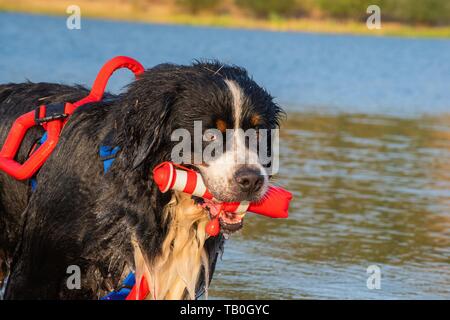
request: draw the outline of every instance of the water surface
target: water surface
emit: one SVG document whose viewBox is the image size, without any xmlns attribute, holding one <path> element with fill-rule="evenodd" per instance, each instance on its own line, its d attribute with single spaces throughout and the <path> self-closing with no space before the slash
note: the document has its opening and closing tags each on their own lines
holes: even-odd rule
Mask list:
<svg viewBox="0 0 450 320">
<path fill-rule="evenodd" d="M 233 237 L 226 249 L 211 291 L 212 296 L 227 298 L 356 298 L 360 299 L 381 298 L 388 299 L 443 298 L 450 299 L 450 121 L 450 117 L 425 117 L 406 120 L 383 116 L 351 115 L 326 115 L 306 113 L 290 113 L 282 131 L 281 171 L 276 182 L 294 192 L 295 199 L 288 220 L 280 221 L 247 214 L 245 227 L 239 236 Z M 368 290 L 366 268 L 374 264 L 381 268 L 382 278 L 380 290 Z"/>
<path fill-rule="evenodd" d="M 413 114 L 450 112 L 450 40 L 429 40 L 336 35 L 240 30 L 178 26 L 167 26 L 82 19 L 81 30 L 67 30 L 64 17 L 48 17 L 0 13 L 0 82 L 11 81 L 21 82 L 25 80 L 91 84 L 98 70 L 103 63 L 115 55 L 128 55 L 137 59 L 147 67 L 166 62 L 186 64 L 196 59 L 215 59 L 246 67 L 258 82 L 267 87 L 277 99 L 291 110 L 318 110 L 330 112 L 351 112 L 405 116 Z M 125 71 L 113 81 L 111 88 L 118 90 L 130 80 Z"/>
</svg>

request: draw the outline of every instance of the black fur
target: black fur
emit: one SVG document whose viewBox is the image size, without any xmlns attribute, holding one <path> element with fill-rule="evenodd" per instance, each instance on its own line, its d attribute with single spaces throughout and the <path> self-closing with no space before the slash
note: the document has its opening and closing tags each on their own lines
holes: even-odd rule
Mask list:
<svg viewBox="0 0 450 320">
<path fill-rule="evenodd" d="M 216 63 L 199 62 L 191 66 L 161 65 L 148 70 L 128 87 L 125 93 L 118 96 L 107 95 L 103 102 L 82 106 L 74 113 L 63 130 L 57 147 L 37 175 L 38 189 L 32 194 L 28 181 L 18 182 L 0 172 L 0 260 L 2 251 L 10 273 L 5 295 L 6 299 L 97 299 L 119 285 L 126 269 L 133 268 L 134 262 L 130 240 L 133 233 L 150 259 L 157 257 L 169 226 L 162 219 L 161 213 L 171 194 L 161 194 L 152 182 L 151 169 L 160 162 L 170 160 L 170 152 L 174 143 L 169 138 L 175 128 L 193 128 L 193 120 L 202 120 L 212 128 L 216 118 L 228 118 L 232 115 L 230 94 L 223 79 L 233 79 L 242 87 L 247 98 L 246 112 L 260 114 L 267 128 L 277 127 L 279 108 L 268 94 L 249 78 L 245 70 Z M 12 122 L 20 115 L 42 104 L 77 100 L 89 94 L 85 88 L 45 83 L 25 83 L 0 85 L 0 146 L 5 139 Z M 99 146 L 107 140 L 121 149 L 109 172 L 105 175 L 98 154 Z M 68 265 L 79 265 L 82 271 L 81 290 L 68 290 L 66 284 Z M 19 153 L 18 160 L 23 162 L 33 144 L 43 133 L 42 128 L 35 127 L 28 133 Z M 211 258 L 211 264 L 215 264 L 217 249 L 222 245 L 223 237 L 209 238 L 206 245 Z"/>
</svg>

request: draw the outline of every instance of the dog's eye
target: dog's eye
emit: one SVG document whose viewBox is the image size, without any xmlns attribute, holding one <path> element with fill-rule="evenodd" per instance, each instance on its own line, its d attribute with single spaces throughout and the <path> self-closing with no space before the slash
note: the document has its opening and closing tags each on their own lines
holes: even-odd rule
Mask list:
<svg viewBox="0 0 450 320">
<path fill-rule="evenodd" d="M 217 135 L 215 133 L 209 132 L 205 132 L 204 137 L 204 141 L 213 141 L 217 140 Z"/>
</svg>

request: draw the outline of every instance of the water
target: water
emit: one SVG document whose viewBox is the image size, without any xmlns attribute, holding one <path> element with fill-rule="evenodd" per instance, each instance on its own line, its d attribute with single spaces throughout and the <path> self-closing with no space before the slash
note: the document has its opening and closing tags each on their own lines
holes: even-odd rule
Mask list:
<svg viewBox="0 0 450 320">
<path fill-rule="evenodd" d="M 296 199 L 292 207 L 290 220 L 276 221 L 249 215 L 241 236 L 233 238 L 220 266 L 213 293 L 225 298 L 409 298 L 450 298 L 450 271 L 449 267 L 450 247 L 450 136 L 449 117 L 443 118 L 400 119 L 383 116 L 353 115 L 290 114 L 281 135 L 283 144 L 281 172 L 276 182 L 293 191 Z M 368 290 L 366 286 L 366 268 L 374 263 L 382 269 L 382 290 Z M 223 294 L 224 286 L 231 294 Z"/>
<path fill-rule="evenodd" d="M 153 25 L 82 20 L 82 30 L 68 31 L 63 18 L 8 14 L 0 14 L 0 82 L 40 81 L 91 84 L 100 66 L 113 55 L 131 55 L 148 67 L 162 62 L 189 63 L 196 58 L 215 58 L 247 67 L 258 82 L 268 88 L 289 112 L 281 133 L 281 171 L 275 181 L 292 191 L 295 197 L 288 221 L 273 220 L 248 214 L 243 231 L 228 242 L 210 290 L 211 298 L 273 298 L 277 299 L 328 298 L 371 299 L 450 298 L 450 41 L 319 35 Z M 374 263 L 382 269 L 381 290 L 368 290 L 366 268 Z M 113 78 L 112 91 L 116 92 L 132 78 L 125 71 Z"/>
</svg>

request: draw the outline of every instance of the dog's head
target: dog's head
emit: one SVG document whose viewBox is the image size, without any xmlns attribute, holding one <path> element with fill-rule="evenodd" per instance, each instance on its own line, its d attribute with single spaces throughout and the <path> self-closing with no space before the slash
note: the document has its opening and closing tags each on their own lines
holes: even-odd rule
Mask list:
<svg viewBox="0 0 450 320">
<path fill-rule="evenodd" d="M 119 99 L 114 114 L 114 128 L 117 133 L 115 143 L 121 150 L 108 175 L 114 179 L 108 199 L 116 198 L 110 206 L 121 214 L 126 211 L 127 220 L 133 227 L 133 235 L 139 245 L 135 253 L 135 258 L 141 251 L 144 258 L 135 261 L 137 274 L 148 272 L 148 278 L 156 281 L 151 287 L 158 288 L 155 297 L 181 298 L 186 296 L 186 290 L 193 299 L 202 269 L 205 277 L 204 284 L 208 284 L 210 277 L 208 273 L 214 271 L 214 262 L 223 244 L 223 237 L 207 237 L 206 227 L 212 217 L 218 213 L 215 200 L 203 203 L 197 198 L 197 205 L 188 195 L 181 193 L 161 193 L 153 181 L 151 174 L 155 166 L 165 161 L 180 163 L 197 171 L 201 174 L 208 189 L 219 202 L 257 201 L 263 198 L 268 186 L 272 156 L 272 129 L 277 129 L 281 110 L 266 91 L 253 81 L 243 69 L 214 62 L 208 63 L 200 62 L 190 66 L 182 66 L 167 64 L 157 66 L 144 72 Z M 225 234 L 238 230 L 242 225 L 242 214 L 225 213 L 220 216 L 221 230 Z M 146 267 L 147 261 L 159 268 Z M 209 208 L 209 218 L 204 207 Z"/>
<path fill-rule="evenodd" d="M 136 141 L 128 141 L 135 147 L 133 163 L 135 168 L 143 167 L 146 171 L 162 161 L 181 162 L 200 172 L 207 187 L 217 200 L 226 202 L 257 201 L 263 197 L 267 189 L 270 173 L 267 169 L 271 164 L 272 149 L 271 139 L 274 131 L 278 126 L 281 109 L 267 92 L 248 76 L 247 72 L 243 69 L 214 62 L 210 63 L 199 62 L 191 66 L 161 65 L 147 71 L 141 78 L 132 85 L 131 95 L 127 96 L 131 110 L 129 114 L 134 115 L 135 119 L 127 123 L 137 123 L 138 130 L 133 132 Z M 265 160 L 261 162 L 261 155 L 266 156 Z M 233 223 L 233 217 L 229 217 L 229 223 Z"/>
<path fill-rule="evenodd" d="M 226 202 L 257 201 L 265 194 L 268 184 L 268 174 L 258 154 L 259 148 L 259 131 L 272 128 L 276 123 L 276 112 L 271 114 L 267 111 L 276 111 L 276 107 L 269 98 L 267 93 L 246 76 L 234 78 L 227 78 L 223 80 L 225 85 L 222 89 L 226 99 L 214 103 L 219 107 L 207 109 L 209 116 L 205 120 L 207 129 L 203 131 L 202 162 L 194 161 L 195 166 L 201 173 L 209 190 L 217 200 Z M 194 159 L 200 151 L 194 148 Z"/>
</svg>

